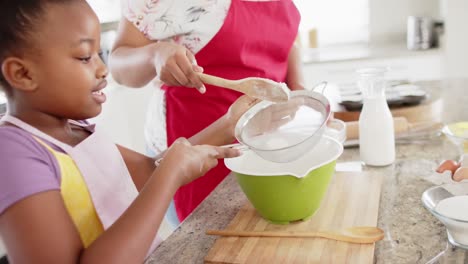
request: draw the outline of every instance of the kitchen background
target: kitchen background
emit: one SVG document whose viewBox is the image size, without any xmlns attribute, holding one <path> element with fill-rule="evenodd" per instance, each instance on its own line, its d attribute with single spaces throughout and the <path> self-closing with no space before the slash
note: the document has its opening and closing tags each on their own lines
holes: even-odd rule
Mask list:
<svg viewBox="0 0 468 264">
<path fill-rule="evenodd" d="M 303 48 L 304 75 L 309 86 L 324 80 L 338 84 L 354 82 L 356 68 L 367 66 L 380 66 L 391 67 L 387 78 L 413 81 L 440 79 L 446 77 L 459 77 L 468 76 L 468 53 L 465 49 L 468 45 L 468 30 L 464 27 L 468 22 L 468 0 L 396 0 L 392 1 L 380 0 L 331 0 L 327 1 L 313 0 L 295 0 L 302 16 L 299 40 Z M 147 104 L 152 91 L 150 87 L 139 89 L 125 89 L 111 81 L 107 89 L 108 101 L 104 106 L 103 112 L 97 119 L 120 144 L 144 153 L 143 129 Z M 427 17 L 443 23 L 443 29 L 436 47 L 425 50 L 408 50 L 407 45 L 407 23 L 409 15 Z M 116 26 L 114 22 L 120 18 L 119 0 L 89 0 L 106 28 L 112 28 Z M 106 31 L 103 36 L 103 47 L 110 49 L 115 31 Z"/>
<path fill-rule="evenodd" d="M 468 22 L 468 0 L 395 0 L 391 1 L 381 0 L 295 0 L 302 15 L 302 21 L 299 40 L 303 48 L 304 75 L 308 86 L 324 80 L 340 85 L 354 82 L 354 70 L 366 66 L 380 66 L 391 67 L 387 78 L 412 81 L 447 78 L 468 77 L 468 30 L 466 26 Z M 117 143 L 144 153 L 144 136 L 143 131 L 146 109 L 152 92 L 150 87 L 138 89 L 126 89 L 109 78 L 109 84 L 105 91 L 108 98 L 101 115 L 95 119 Z M 443 23 L 443 30 L 436 47 L 423 50 L 408 50 L 407 45 L 407 22 L 409 16 L 420 16 L 432 18 Z M 102 47 L 107 50 L 111 48 L 120 14 L 119 0 L 89 0 L 103 24 Z M 5 97 L 0 91 L 0 113 L 5 112 Z M 0 243 L 0 257 L 4 250 Z"/>
</svg>

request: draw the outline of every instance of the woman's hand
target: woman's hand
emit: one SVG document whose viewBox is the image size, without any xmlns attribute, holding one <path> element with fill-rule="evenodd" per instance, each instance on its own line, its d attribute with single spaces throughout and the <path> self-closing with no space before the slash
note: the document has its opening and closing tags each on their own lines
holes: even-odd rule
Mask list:
<svg viewBox="0 0 468 264">
<path fill-rule="evenodd" d="M 228 121 L 230 125 L 229 127 L 233 130 L 237 122 L 244 113 L 249 109 L 256 104 L 262 100 L 254 98 L 244 95 L 240 97 L 239 97 L 229 108 L 225 116 Z"/>
<path fill-rule="evenodd" d="M 238 150 L 230 148 L 217 147 L 208 145 L 191 145 L 187 139 L 183 138 L 179 138 L 169 147 L 159 165 L 157 168 L 166 167 L 170 170 L 176 171 L 178 186 L 182 186 L 204 175 L 208 171 L 218 164 L 218 159 L 237 157 L 242 153 Z"/>
<path fill-rule="evenodd" d="M 275 130 L 293 120 L 297 111 L 299 110 L 300 106 L 304 104 L 303 99 L 298 97 L 299 98 L 294 98 L 285 103 L 278 103 L 270 106 L 269 111 L 264 111 L 260 112 L 253 117 L 254 121 L 258 124 L 255 131 L 248 131 L 253 135 L 259 135 L 263 133 Z M 234 131 L 235 126 L 240 117 L 250 108 L 262 100 L 252 98 L 244 95 L 232 104 L 227 113 L 226 116 L 229 121 L 231 130 Z"/>
<path fill-rule="evenodd" d="M 156 74 L 163 83 L 172 86 L 194 87 L 202 93 L 206 92 L 206 89 L 197 73 L 203 72 L 203 68 L 196 65 L 196 61 L 194 55 L 186 48 L 180 45 L 168 42 L 158 42 L 155 46 L 154 59 L 154 63 Z"/>
</svg>

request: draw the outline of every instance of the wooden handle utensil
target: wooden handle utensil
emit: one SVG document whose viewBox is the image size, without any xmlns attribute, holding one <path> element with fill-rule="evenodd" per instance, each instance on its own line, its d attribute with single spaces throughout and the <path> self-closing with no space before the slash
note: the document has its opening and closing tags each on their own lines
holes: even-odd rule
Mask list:
<svg viewBox="0 0 468 264">
<path fill-rule="evenodd" d="M 352 243 L 364 244 L 373 243 L 384 238 L 384 233 L 382 229 L 375 227 L 357 226 L 335 231 L 330 230 L 326 231 L 307 232 L 305 231 L 249 231 L 227 230 L 206 230 L 207 235 L 230 236 L 245 237 L 279 237 L 302 238 L 313 238 L 317 237 Z"/>
<path fill-rule="evenodd" d="M 206 74 L 200 73 L 199 76 L 203 83 L 213 85 L 220 87 L 231 89 L 262 100 L 266 100 L 274 102 L 284 102 L 289 100 L 289 90 L 285 84 L 276 82 L 268 79 L 262 78 L 251 77 L 237 80 L 230 80 Z"/>
</svg>

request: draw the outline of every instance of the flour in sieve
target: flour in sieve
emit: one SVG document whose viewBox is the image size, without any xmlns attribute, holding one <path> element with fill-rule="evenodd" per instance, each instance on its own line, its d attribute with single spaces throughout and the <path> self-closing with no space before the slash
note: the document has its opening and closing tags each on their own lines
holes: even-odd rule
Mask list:
<svg viewBox="0 0 468 264">
<path fill-rule="evenodd" d="M 297 133 L 287 133 L 289 132 L 280 132 L 272 133 L 254 137 L 246 141 L 247 144 L 252 147 L 265 150 L 272 150 L 284 148 L 289 147 L 298 143 L 302 141 L 304 137 Z"/>
</svg>

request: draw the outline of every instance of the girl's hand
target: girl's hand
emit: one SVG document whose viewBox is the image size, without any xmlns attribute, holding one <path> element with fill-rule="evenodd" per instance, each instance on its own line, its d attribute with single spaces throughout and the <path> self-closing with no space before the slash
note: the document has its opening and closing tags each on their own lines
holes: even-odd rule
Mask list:
<svg viewBox="0 0 468 264">
<path fill-rule="evenodd" d="M 172 144 L 166 152 L 163 159 L 158 167 L 166 166 L 170 170 L 176 171 L 178 186 L 182 186 L 204 175 L 208 171 L 218 164 L 218 159 L 237 157 L 241 154 L 239 150 L 228 148 L 218 147 L 207 145 L 200 145 L 192 146 L 188 140 L 184 138 L 179 138 Z"/>
<path fill-rule="evenodd" d="M 198 75 L 199 72 L 203 72 L 203 68 L 196 65 L 196 61 L 194 55 L 189 50 L 182 46 L 174 43 L 166 42 L 158 42 L 155 46 L 155 54 L 153 59 L 156 71 L 156 74 L 163 83 L 172 86 L 194 87 L 202 93 L 206 92 L 206 89 Z"/>
</svg>

